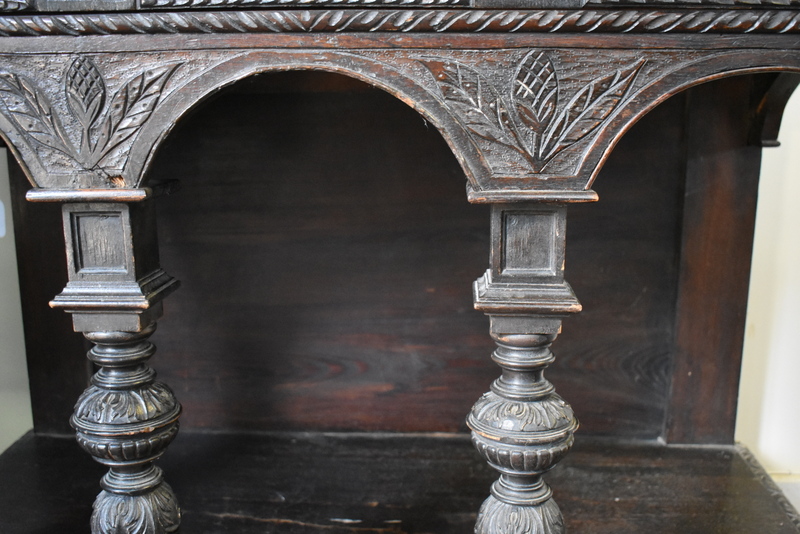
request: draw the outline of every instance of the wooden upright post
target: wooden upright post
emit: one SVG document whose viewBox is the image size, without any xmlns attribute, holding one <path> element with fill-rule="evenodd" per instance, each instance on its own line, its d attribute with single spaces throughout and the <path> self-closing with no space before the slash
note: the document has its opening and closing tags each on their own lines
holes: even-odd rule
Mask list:
<svg viewBox="0 0 800 534">
<path fill-rule="evenodd" d="M 559 534 L 565 532 L 563 517 L 541 475 L 556 464 L 571 448 L 578 424 L 570 406 L 556 394 L 553 385 L 544 378 L 543 371 L 554 359 L 550 346 L 560 331 L 562 316 L 580 311 L 580 305 L 570 287 L 563 279 L 566 208 L 555 204 L 507 204 L 493 206 L 491 268 L 474 285 L 475 307 L 490 316 L 491 334 L 498 347 L 491 357 L 502 369 L 502 375 L 474 406 L 468 418 L 474 445 L 488 463 L 502 474 L 481 509 L 475 529 L 476 534 Z"/>
<path fill-rule="evenodd" d="M 92 523 L 92 534 L 159 534 L 177 531 L 180 521 L 180 510 L 172 489 L 163 480 L 162 471 L 152 463 L 162 455 L 177 433 L 181 408 L 168 386 L 155 380 L 156 372 L 145 363 L 155 352 L 155 346 L 148 341 L 162 312 L 162 299 L 179 284 L 159 267 L 152 201 L 68 203 L 62 207 L 68 263 L 69 282 L 64 290 L 50 304 L 72 314 L 74 328 L 96 345 L 88 353 L 88 358 L 100 368 L 77 403 L 71 421 L 81 447 L 110 470 L 101 481 L 102 491 L 95 502 Z"/>
</svg>

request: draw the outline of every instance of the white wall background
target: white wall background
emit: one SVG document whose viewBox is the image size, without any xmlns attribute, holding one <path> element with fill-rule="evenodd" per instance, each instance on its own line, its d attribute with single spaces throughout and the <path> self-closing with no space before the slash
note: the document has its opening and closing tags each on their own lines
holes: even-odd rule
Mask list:
<svg viewBox="0 0 800 534">
<path fill-rule="evenodd" d="M 781 147 L 764 150 L 748 308 L 744 354 L 736 432 L 736 439 L 751 449 L 767 471 L 774 475 L 795 475 L 800 481 L 800 425 L 797 420 L 800 409 L 800 90 L 791 99 L 785 113 L 780 135 Z"/>
<path fill-rule="evenodd" d="M 24 433 L 32 427 L 32 421 L 20 306 L 13 230 L 12 226 L 6 149 L 0 149 L 0 451 L 4 450 Z"/>
</svg>

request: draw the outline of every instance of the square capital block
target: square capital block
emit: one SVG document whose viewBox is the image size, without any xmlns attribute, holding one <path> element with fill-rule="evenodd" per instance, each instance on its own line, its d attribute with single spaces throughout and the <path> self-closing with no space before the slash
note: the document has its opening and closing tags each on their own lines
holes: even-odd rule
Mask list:
<svg viewBox="0 0 800 534">
<path fill-rule="evenodd" d="M 177 288 L 178 282 L 161 269 L 159 263 L 156 224 L 152 201 L 133 203 L 116 202 L 66 203 L 62 208 L 69 281 L 64 291 L 51 302 L 51 306 L 64 309 L 72 314 L 76 331 L 138 331 L 155 321 L 161 313 L 161 301 L 168 293 Z"/>
<path fill-rule="evenodd" d="M 522 204 L 497 204 L 492 206 L 491 225 L 492 242 L 491 257 L 491 274 L 494 281 L 507 283 L 520 282 L 557 283 L 563 280 L 565 255 L 566 207 L 562 205 L 534 203 Z"/>
<path fill-rule="evenodd" d="M 113 282 L 136 281 L 146 273 L 157 269 L 159 263 L 154 215 L 151 202 L 131 203 L 65 203 L 62 208 L 67 254 L 69 280 L 77 282 Z"/>
</svg>

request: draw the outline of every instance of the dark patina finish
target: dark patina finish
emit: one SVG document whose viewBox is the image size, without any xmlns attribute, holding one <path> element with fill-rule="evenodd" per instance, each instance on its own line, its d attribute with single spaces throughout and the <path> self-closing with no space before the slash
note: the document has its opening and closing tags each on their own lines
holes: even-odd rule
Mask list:
<svg viewBox="0 0 800 534">
<path fill-rule="evenodd" d="M 634 123 L 667 98 L 695 85 L 738 74 L 766 74 L 744 94 L 751 105 L 747 138 L 751 144 L 774 144 L 784 103 L 796 85 L 800 68 L 800 12 L 797 2 L 641 2 L 550 0 L 275 1 L 271 0 L 19 0 L 0 3 L 0 131 L 31 184 L 28 201 L 62 203 L 68 282 L 50 304 L 71 314 L 74 328 L 94 344 L 88 358 L 99 368 L 70 419 L 82 448 L 109 468 L 93 511 L 92 532 L 157 534 L 177 531 L 181 513 L 175 496 L 155 463 L 176 435 L 181 408 L 170 389 L 146 363 L 156 350 L 148 340 L 162 312 L 162 301 L 178 284 L 160 265 L 155 223 L 155 198 L 176 187 L 149 179 L 152 163 L 165 138 L 199 103 L 238 81 L 260 73 L 314 70 L 343 74 L 379 88 L 408 104 L 442 135 L 466 177 L 466 199 L 491 206 L 490 267 L 474 284 L 474 306 L 489 316 L 494 359 L 503 373 L 473 407 L 467 421 L 476 450 L 500 475 L 477 517 L 476 534 L 558 534 L 565 531 L 563 518 L 542 476 L 569 452 L 578 423 L 572 409 L 543 374 L 555 359 L 550 347 L 560 332 L 563 318 L 582 309 L 564 275 L 567 204 L 597 200 L 592 184 L 615 145 Z M 676 358 L 672 387 L 686 394 L 671 399 L 664 434 L 677 442 L 726 441 L 731 429 L 715 430 L 702 418 L 732 411 L 729 389 L 708 401 L 714 378 L 692 375 L 692 358 Z M 725 292 L 712 281 L 734 279 L 731 301 L 738 301 L 748 273 L 695 271 L 681 257 L 674 343 L 682 350 L 701 342 L 724 359 L 741 345 L 700 340 L 710 325 L 691 320 L 703 294 Z M 687 186 L 713 190 L 686 202 L 682 216 L 688 221 L 707 215 L 709 197 L 752 213 L 751 182 L 719 183 L 687 177 Z M 702 256 L 702 242 L 727 234 L 717 225 L 687 224 L 681 247 Z M 723 134 L 712 141 L 696 140 L 707 152 L 737 144 Z M 711 405 L 705 412 L 685 411 L 680 403 Z M 731 231 L 752 232 L 747 219 Z M 696 176 L 712 176 L 714 169 L 700 169 Z M 704 125 L 689 126 L 698 137 Z M 734 365 L 724 367 L 736 381 Z M 731 244 L 731 254 L 746 255 Z"/>
</svg>

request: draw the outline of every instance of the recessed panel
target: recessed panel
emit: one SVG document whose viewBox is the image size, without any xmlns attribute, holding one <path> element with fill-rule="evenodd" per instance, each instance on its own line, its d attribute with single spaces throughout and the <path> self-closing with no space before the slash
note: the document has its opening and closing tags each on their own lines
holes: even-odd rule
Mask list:
<svg viewBox="0 0 800 534">
<path fill-rule="evenodd" d="M 547 276 L 554 276 L 557 272 L 555 246 L 557 215 L 552 212 L 509 211 L 504 213 L 503 220 L 503 261 L 502 270 L 503 274 L 518 275 Z"/>
<path fill-rule="evenodd" d="M 122 219 L 118 213 L 73 213 L 72 218 L 72 223 L 75 252 L 75 268 L 78 273 L 115 273 L 126 273 L 126 255 L 124 249 L 124 233 Z"/>
</svg>

